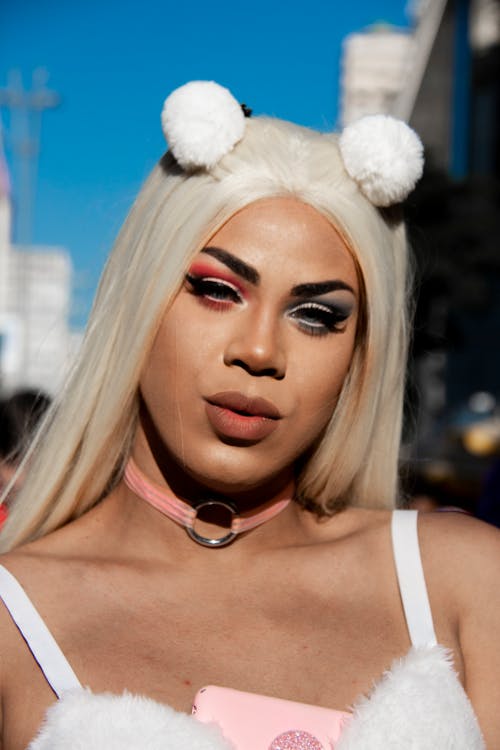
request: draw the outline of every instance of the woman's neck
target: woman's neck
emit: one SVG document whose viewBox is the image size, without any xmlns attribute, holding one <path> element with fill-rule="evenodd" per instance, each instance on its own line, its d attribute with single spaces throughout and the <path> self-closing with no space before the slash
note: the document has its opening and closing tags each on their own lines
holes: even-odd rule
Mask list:
<svg viewBox="0 0 500 750">
<path fill-rule="evenodd" d="M 226 482 L 223 476 L 215 481 L 210 482 L 204 477 L 198 477 L 171 454 L 162 442 L 139 425 L 131 451 L 131 456 L 136 465 L 145 477 L 166 492 L 194 507 L 208 500 L 215 500 L 229 503 L 235 507 L 239 514 L 247 515 L 264 506 L 294 496 L 295 480 L 293 467 L 289 467 L 258 483 L 254 482 L 252 477 L 244 476 L 237 481 Z"/>
<path fill-rule="evenodd" d="M 149 479 L 139 468 L 131 455 L 124 471 L 124 482 L 130 491 L 185 529 L 189 537 L 200 545 L 208 547 L 218 547 L 227 545 L 239 535 L 255 528 L 273 519 L 285 509 L 292 500 L 291 496 L 268 503 L 256 510 L 241 515 L 235 502 L 215 498 L 205 499 L 195 505 L 188 503 Z M 206 533 L 201 529 L 208 526 L 222 529 L 216 532 Z"/>
<path fill-rule="evenodd" d="M 121 497 L 127 501 L 128 513 L 137 514 L 138 521 L 147 524 L 149 517 L 154 527 L 154 536 L 158 531 L 173 541 L 185 542 L 194 547 L 201 545 L 209 547 L 224 546 L 212 541 L 227 538 L 225 542 L 237 542 L 228 546 L 240 546 L 243 539 L 247 542 L 252 535 L 252 541 L 273 537 L 273 531 L 280 537 L 291 518 L 295 518 L 300 511 L 291 501 L 294 493 L 294 481 L 291 470 L 256 486 L 243 482 L 233 487 L 210 486 L 192 476 L 169 455 L 165 448 L 153 450 L 145 432 L 139 428 L 132 448 L 130 462 L 123 480 L 117 489 Z M 158 522 L 158 515 L 144 513 L 147 506 L 161 512 L 164 521 Z"/>
</svg>

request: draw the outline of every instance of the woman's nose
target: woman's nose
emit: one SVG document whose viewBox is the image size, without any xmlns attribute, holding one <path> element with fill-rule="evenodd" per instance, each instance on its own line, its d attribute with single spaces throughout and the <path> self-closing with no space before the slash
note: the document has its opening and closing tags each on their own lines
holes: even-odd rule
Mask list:
<svg viewBox="0 0 500 750">
<path fill-rule="evenodd" d="M 279 379 L 284 377 L 286 369 L 286 359 L 282 337 L 280 333 L 280 321 L 268 310 L 264 310 L 257 315 L 249 313 L 245 320 L 239 320 L 226 348 L 224 359 L 225 364 L 229 366 L 238 366 L 244 369 L 252 375 L 267 376 Z"/>
</svg>

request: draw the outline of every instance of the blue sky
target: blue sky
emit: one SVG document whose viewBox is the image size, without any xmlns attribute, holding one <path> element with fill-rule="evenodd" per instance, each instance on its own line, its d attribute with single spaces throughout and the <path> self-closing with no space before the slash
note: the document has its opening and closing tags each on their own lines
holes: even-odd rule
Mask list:
<svg viewBox="0 0 500 750">
<path fill-rule="evenodd" d="M 342 39 L 349 33 L 381 20 L 406 27 L 405 0 L 306 0 L 254 0 L 250 2 L 194 0 L 186 4 L 152 0 L 2 0 L 0 7 L 0 87 L 6 86 L 8 70 L 20 69 L 28 87 L 34 67 L 45 67 L 50 75 L 48 86 L 62 96 L 59 108 L 44 113 L 32 237 L 38 243 L 65 246 L 71 253 L 76 273 L 76 288 L 73 324 L 84 324 L 99 275 L 118 228 L 145 177 L 165 148 L 159 120 L 163 100 L 173 88 L 191 79 L 213 79 L 229 87 L 235 96 L 253 108 L 255 114 L 270 114 L 322 129 L 332 129 L 337 119 L 339 65 Z M 3 112 L 4 126 L 9 126 L 8 116 Z"/>
</svg>

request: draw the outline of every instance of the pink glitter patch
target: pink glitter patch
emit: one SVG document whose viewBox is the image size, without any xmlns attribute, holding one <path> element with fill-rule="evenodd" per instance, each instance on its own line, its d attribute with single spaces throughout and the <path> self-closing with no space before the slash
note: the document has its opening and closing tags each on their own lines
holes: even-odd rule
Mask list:
<svg viewBox="0 0 500 750">
<path fill-rule="evenodd" d="M 269 747 L 269 750 L 324 750 L 323 746 L 319 740 L 316 737 L 305 731 L 297 730 L 291 730 L 281 734 L 275 738 Z"/>
</svg>

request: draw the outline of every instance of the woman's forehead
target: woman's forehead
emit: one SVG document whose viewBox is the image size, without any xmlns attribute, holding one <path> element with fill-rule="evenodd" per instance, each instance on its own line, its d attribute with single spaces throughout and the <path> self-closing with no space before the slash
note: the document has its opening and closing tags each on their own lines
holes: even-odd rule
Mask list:
<svg viewBox="0 0 500 750">
<path fill-rule="evenodd" d="M 354 282 L 357 278 L 357 269 L 351 252 L 339 231 L 327 218 L 313 207 L 293 197 L 277 197 L 262 199 L 246 206 L 232 216 L 207 242 L 206 248 L 216 248 L 233 254 L 252 266 L 272 269 L 285 274 L 291 271 L 305 275 L 309 273 L 322 275 L 337 271 L 350 277 Z"/>
</svg>

